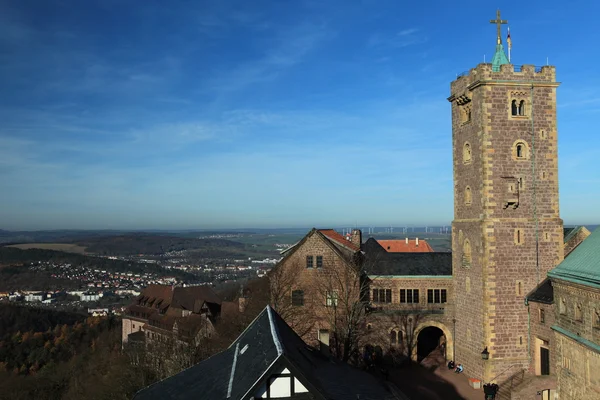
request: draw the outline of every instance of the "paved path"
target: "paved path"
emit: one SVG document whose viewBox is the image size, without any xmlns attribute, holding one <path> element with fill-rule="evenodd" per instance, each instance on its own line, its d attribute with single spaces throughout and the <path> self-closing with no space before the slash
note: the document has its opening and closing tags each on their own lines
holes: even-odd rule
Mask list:
<svg viewBox="0 0 600 400">
<path fill-rule="evenodd" d="M 464 374 L 457 374 L 447 368 L 446 363 L 441 353 L 434 352 L 419 364 L 414 363 L 403 367 L 392 369 L 389 374 L 389 379 L 410 398 L 416 400 L 484 400 L 484 394 L 482 389 L 474 389 L 469 386 L 468 381 L 468 377 Z"/>
</svg>

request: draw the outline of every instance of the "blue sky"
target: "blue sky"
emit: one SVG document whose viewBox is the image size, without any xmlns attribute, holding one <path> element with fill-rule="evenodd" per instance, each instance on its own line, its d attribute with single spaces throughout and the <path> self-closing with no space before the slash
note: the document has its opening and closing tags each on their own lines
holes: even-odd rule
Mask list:
<svg viewBox="0 0 600 400">
<path fill-rule="evenodd" d="M 489 23 L 498 5 L 480 1 L 454 3 L 445 1 L 413 2 L 363 0 L 225 1 L 20 0 L 0 2 L 0 229 L 94 228 L 99 229 L 185 229 L 206 228 L 436 224 L 448 224 L 453 216 L 449 83 L 460 73 L 491 57 L 495 46 L 495 27 Z M 600 41 L 596 18 L 600 13 L 598 2 L 525 1 L 501 3 L 503 18 L 510 20 L 514 64 L 556 65 L 558 80 L 563 82 L 558 91 L 561 214 L 566 223 L 599 223 L 600 161 L 600 93 L 599 56 L 593 49 Z"/>
</svg>

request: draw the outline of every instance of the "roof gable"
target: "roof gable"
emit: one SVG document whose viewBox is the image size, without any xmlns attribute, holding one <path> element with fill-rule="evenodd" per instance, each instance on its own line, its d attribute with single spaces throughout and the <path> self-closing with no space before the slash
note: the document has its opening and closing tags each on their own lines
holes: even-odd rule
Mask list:
<svg viewBox="0 0 600 400">
<path fill-rule="evenodd" d="M 335 244 L 339 245 L 348 249 L 355 252 L 360 250 L 360 246 L 347 239 L 336 231 L 332 229 L 319 229 L 318 231 L 323 235 L 329 240 Z"/>
<path fill-rule="evenodd" d="M 329 229 L 325 229 L 325 230 L 313 228 L 306 236 L 292 247 L 281 253 L 284 257 L 278 264 L 278 266 L 284 263 L 288 259 L 300 248 L 305 245 L 308 239 L 316 235 L 343 260 L 350 266 L 354 264 L 355 258 L 354 258 L 360 251 L 360 247 L 345 239 L 338 233 Z M 339 238 L 335 239 L 336 235 L 332 234 L 329 231 L 335 232 Z M 329 236 L 323 233 L 323 230 L 331 235 Z"/>
<path fill-rule="evenodd" d="M 548 273 L 550 277 L 598 287 L 600 287 L 600 228 L 597 228 L 593 233 L 570 253 L 569 257 L 564 260 L 555 268 Z"/>
<path fill-rule="evenodd" d="M 202 398 L 229 399 L 249 399 L 271 375 L 285 367 L 318 399 L 335 398 L 358 398 L 368 400 L 396 398 L 373 376 L 348 365 L 331 360 L 316 350 L 308 347 L 302 340 L 271 307 L 267 306 L 236 340 L 224 351 L 182 372 L 146 388 L 136 394 L 135 400 L 156 399 L 196 400 L 201 393 Z"/>
</svg>

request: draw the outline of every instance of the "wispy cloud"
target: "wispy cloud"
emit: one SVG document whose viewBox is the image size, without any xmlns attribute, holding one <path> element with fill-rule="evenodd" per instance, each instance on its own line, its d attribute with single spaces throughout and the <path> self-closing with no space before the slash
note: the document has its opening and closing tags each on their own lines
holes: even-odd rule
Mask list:
<svg viewBox="0 0 600 400">
<path fill-rule="evenodd" d="M 256 83 L 274 80 L 286 70 L 302 62 L 309 52 L 335 33 L 325 25 L 318 25 L 311 23 L 305 23 L 285 29 L 277 33 L 276 37 L 268 40 L 264 43 L 269 46 L 264 52 L 263 56 L 257 59 L 246 60 L 231 70 L 224 71 L 212 77 L 209 83 L 212 91 L 221 94 L 238 91 Z"/>
<path fill-rule="evenodd" d="M 425 43 L 428 39 L 426 35 L 416 28 L 409 28 L 400 31 L 394 34 L 390 34 L 389 32 L 376 32 L 369 37 L 367 41 L 367 46 L 374 48 L 402 48 L 417 44 Z"/>
</svg>

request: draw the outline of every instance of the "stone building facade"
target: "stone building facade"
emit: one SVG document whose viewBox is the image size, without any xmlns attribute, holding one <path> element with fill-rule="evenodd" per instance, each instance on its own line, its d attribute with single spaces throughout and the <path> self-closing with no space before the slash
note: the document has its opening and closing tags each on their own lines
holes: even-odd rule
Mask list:
<svg viewBox="0 0 600 400">
<path fill-rule="evenodd" d="M 453 319 L 454 315 L 453 302 L 453 284 L 451 275 L 428 276 L 424 275 L 371 275 L 369 284 L 370 298 L 370 311 L 368 317 L 367 341 L 371 344 L 381 346 L 384 350 L 396 348 L 403 354 L 409 355 L 416 360 L 443 344 L 446 358 L 450 360 L 454 359 L 454 352 Z M 419 339 L 423 330 L 432 327 L 437 329 L 437 342 L 426 341 L 425 346 L 420 346 Z M 389 290 L 390 298 L 385 297 Z"/>
<path fill-rule="evenodd" d="M 361 244 L 361 233 L 356 229 L 351 237 L 345 238 L 331 229 L 313 229 L 297 244 L 285 252 L 282 261 L 269 273 L 272 305 L 306 342 L 313 345 L 329 345 L 328 340 L 335 330 L 336 318 L 364 309 L 364 316 L 352 321 L 345 320 L 346 326 L 353 324 L 361 347 L 365 345 L 378 346 L 385 352 L 391 351 L 418 359 L 443 344 L 449 359 L 453 358 L 454 345 L 453 322 L 453 309 L 452 258 L 450 253 L 414 251 L 405 253 L 388 251 L 387 246 L 397 248 L 396 243 L 385 243 L 385 248 L 372 238 Z"/>
<path fill-rule="evenodd" d="M 575 248 L 568 258 L 556 268 L 548 274 L 551 280 L 554 291 L 555 323 L 552 327 L 556 343 L 556 371 L 558 383 L 558 394 L 561 399 L 591 400 L 600 398 L 600 269 L 600 229 L 596 229 L 585 241 Z"/>
<path fill-rule="evenodd" d="M 461 360 L 470 376 L 487 381 L 501 381 L 517 370 L 528 368 L 527 336 L 528 316 L 523 297 L 538 285 L 550 270 L 563 259 L 563 225 L 559 215 L 557 154 L 556 97 L 557 83 L 554 66 L 545 67 L 481 64 L 465 75 L 459 76 L 451 85 L 453 144 L 455 218 L 452 230 L 454 291 L 456 312 L 456 359 Z M 483 363 L 481 352 L 487 347 L 490 359 Z"/>
<path fill-rule="evenodd" d="M 329 346 L 330 335 L 335 326 L 334 319 L 349 311 L 358 304 L 361 296 L 361 284 L 359 270 L 361 263 L 360 254 L 361 232 L 356 229 L 348 239 L 331 229 L 312 229 L 300 242 L 282 253 L 283 259 L 269 274 L 271 289 L 271 304 L 284 319 L 302 338 L 307 344 Z"/>
</svg>

